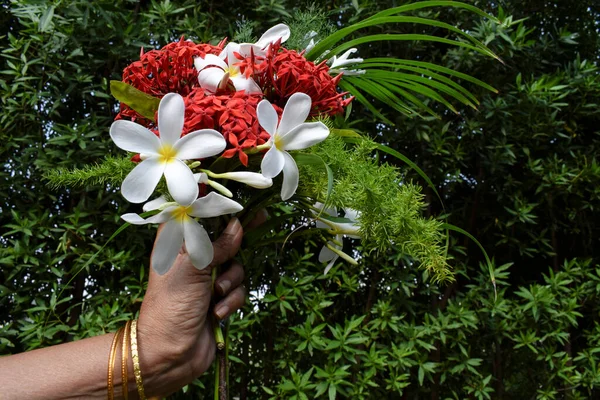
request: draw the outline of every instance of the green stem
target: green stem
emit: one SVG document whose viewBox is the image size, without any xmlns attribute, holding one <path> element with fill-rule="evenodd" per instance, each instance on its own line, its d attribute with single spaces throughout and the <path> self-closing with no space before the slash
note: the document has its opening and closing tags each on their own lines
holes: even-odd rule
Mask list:
<svg viewBox="0 0 600 400">
<path fill-rule="evenodd" d="M 213 317 L 213 327 L 216 344 L 218 350 L 222 350 L 225 346 L 225 342 L 222 329 L 221 328 L 220 321 L 215 317 Z M 217 276 L 218 272 L 218 268 L 214 267 L 211 272 L 212 284 L 211 289 L 213 297 L 215 293 L 214 286 Z"/>
<path fill-rule="evenodd" d="M 223 367 L 219 356 L 225 346 L 225 342 L 219 319 L 218 320 L 213 314 L 212 319 L 213 329 L 216 345 L 217 361 L 215 364 L 215 369 L 214 396 L 214 400 L 221 400 L 221 370 Z M 211 296 L 214 300 L 215 291 L 214 287 L 216 279 L 218 275 L 218 268 L 214 267 L 211 272 L 211 278 L 212 282 L 211 289 Z"/>
</svg>

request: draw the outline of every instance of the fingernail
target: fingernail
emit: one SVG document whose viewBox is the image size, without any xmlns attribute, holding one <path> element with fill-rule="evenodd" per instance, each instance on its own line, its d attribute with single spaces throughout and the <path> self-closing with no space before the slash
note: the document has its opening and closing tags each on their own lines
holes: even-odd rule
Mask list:
<svg viewBox="0 0 600 400">
<path fill-rule="evenodd" d="M 269 215 L 268 211 L 264 208 L 260 210 L 259 209 L 259 214 L 266 220 L 268 219 Z"/>
<path fill-rule="evenodd" d="M 226 294 L 229 290 L 231 286 L 231 282 L 227 280 L 224 280 L 218 284 L 222 294 Z"/>
<path fill-rule="evenodd" d="M 241 225 L 239 221 L 235 216 L 234 218 L 232 218 L 224 231 L 224 233 L 230 235 L 234 235 L 240 228 L 241 230 Z"/>
<path fill-rule="evenodd" d="M 229 307 L 225 305 L 222 306 L 215 310 L 215 315 L 216 313 L 217 318 L 222 319 L 226 317 L 226 316 L 229 312 Z"/>
</svg>

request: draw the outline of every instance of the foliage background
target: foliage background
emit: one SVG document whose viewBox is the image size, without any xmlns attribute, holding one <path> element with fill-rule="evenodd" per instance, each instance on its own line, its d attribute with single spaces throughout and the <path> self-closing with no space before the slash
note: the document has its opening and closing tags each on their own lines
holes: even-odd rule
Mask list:
<svg viewBox="0 0 600 400">
<path fill-rule="evenodd" d="M 443 218 L 477 236 L 496 263 L 497 299 L 478 250 L 468 239 L 451 235 L 450 254 L 457 275 L 454 284 L 437 286 L 397 249 L 366 257 L 358 268 L 340 262 L 325 278 L 315 257 L 322 244 L 312 240 L 288 242 L 285 249 L 267 244 L 243 255 L 249 274 L 247 286 L 254 293 L 242 315 L 233 322 L 232 393 L 242 398 L 278 398 L 585 399 L 598 397 L 600 334 L 598 299 L 600 295 L 599 241 L 600 169 L 597 158 L 600 144 L 600 79 L 598 71 L 600 9 L 593 0 L 577 1 L 507 0 L 499 2 L 476 1 L 472 3 L 500 17 L 501 24 L 484 21 L 465 12 L 440 8 L 427 13 L 472 32 L 503 59 L 504 65 L 468 51 L 431 43 L 375 44 L 360 49 L 360 57 L 387 55 L 436 62 L 484 80 L 500 90 L 498 95 L 468 86 L 481 101 L 478 111 L 457 106 L 458 114 L 436 107 L 441 118 L 409 119 L 375 103 L 395 125 L 385 126 L 355 104 L 351 126 L 407 155 L 428 174 L 443 197 L 445 210 L 426 186 L 427 216 Z M 152 229 L 132 228 L 108 246 L 83 274 L 76 273 L 119 226 L 118 216 L 129 209 L 114 187 L 96 186 L 78 190 L 50 190 L 40 178 L 46 170 L 88 164 L 116 151 L 106 133 L 118 107 L 108 94 L 109 79 L 119 79 L 123 67 L 138 56 L 140 47 L 160 46 L 185 34 L 191 40 L 212 41 L 234 36 L 239 20 L 252 21 L 255 34 L 309 6 L 288 0 L 214 1 L 4 0 L 0 2 L 0 161 L 0 227 L 0 353 L 8 354 L 113 331 L 138 310 L 143 297 Z M 323 6 L 331 22 L 340 27 L 403 1 L 332 1 Z M 212 378 L 208 374 L 173 398 L 210 397 Z M 423 27 L 388 27 L 386 32 L 423 31 Z M 417 174 L 401 165 L 407 181 L 421 183 Z M 293 210 L 282 206 L 271 215 L 287 215 Z"/>
</svg>

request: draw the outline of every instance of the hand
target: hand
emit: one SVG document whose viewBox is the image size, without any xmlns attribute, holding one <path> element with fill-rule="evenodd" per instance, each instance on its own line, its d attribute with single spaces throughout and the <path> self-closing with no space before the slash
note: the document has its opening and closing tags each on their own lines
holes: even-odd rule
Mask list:
<svg viewBox="0 0 600 400">
<path fill-rule="evenodd" d="M 214 251 L 214 259 L 210 266 L 202 270 L 195 269 L 183 247 L 169 272 L 161 276 L 151 270 L 146 294 L 141 308 L 138 326 L 138 337 L 141 368 L 144 379 L 144 385 L 148 394 L 164 396 L 175 391 L 194 380 L 208 369 L 215 357 L 216 345 L 209 311 L 212 287 L 211 270 L 233 258 L 238 251 L 242 240 L 243 230 L 239 221 L 234 217 L 221 236 L 213 243 Z M 244 273 L 242 265 L 234 261 L 215 281 L 215 294 L 223 298 L 216 303 L 213 312 L 218 319 L 224 319 L 243 306 L 245 299 L 245 290 L 241 285 L 244 278 Z"/>
</svg>

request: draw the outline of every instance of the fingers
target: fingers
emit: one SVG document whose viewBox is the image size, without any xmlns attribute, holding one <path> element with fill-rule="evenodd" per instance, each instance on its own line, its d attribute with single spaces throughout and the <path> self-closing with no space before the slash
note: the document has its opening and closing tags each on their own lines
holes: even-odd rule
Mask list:
<svg viewBox="0 0 600 400">
<path fill-rule="evenodd" d="M 244 273 L 243 266 L 239 263 L 234 261 L 230 267 L 225 271 L 216 279 L 215 286 L 216 290 L 219 295 L 224 296 L 228 294 L 232 289 L 237 287 L 241 285 L 244 279 Z"/>
<path fill-rule="evenodd" d="M 234 257 L 241 245 L 243 234 L 243 229 L 238 219 L 234 217 L 230 221 L 223 233 L 214 243 L 213 241 L 214 255 L 213 260 L 210 265 L 210 268 L 224 263 Z"/>
<path fill-rule="evenodd" d="M 251 221 L 247 224 L 246 229 L 248 230 L 253 229 L 259 226 L 265 222 L 268 218 L 268 212 L 264 208 L 259 210 Z"/>
<path fill-rule="evenodd" d="M 233 313 L 243 306 L 245 302 L 245 288 L 242 286 L 238 286 L 228 295 L 215 306 L 215 314 L 217 318 L 222 319 L 229 317 Z"/>
</svg>

